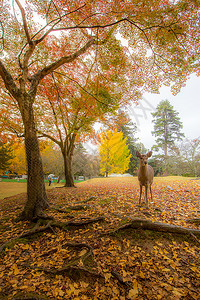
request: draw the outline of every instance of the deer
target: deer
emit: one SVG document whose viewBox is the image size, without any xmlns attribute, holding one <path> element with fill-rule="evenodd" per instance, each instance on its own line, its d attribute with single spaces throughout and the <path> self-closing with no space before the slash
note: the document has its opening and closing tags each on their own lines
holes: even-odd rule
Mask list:
<svg viewBox="0 0 200 300">
<path fill-rule="evenodd" d="M 148 164 L 148 158 L 151 157 L 152 153 L 152 151 L 150 151 L 146 154 L 144 155 L 140 154 L 137 150 L 136 155 L 139 159 L 139 163 L 140 163 L 138 171 L 138 179 L 140 187 L 140 193 L 139 202 L 139 206 L 141 205 L 142 187 L 145 186 L 145 200 L 148 207 L 148 200 L 147 195 L 148 187 L 150 190 L 151 197 L 151 201 L 153 200 L 151 186 L 153 182 L 154 172 L 153 168 L 149 165 Z"/>
</svg>

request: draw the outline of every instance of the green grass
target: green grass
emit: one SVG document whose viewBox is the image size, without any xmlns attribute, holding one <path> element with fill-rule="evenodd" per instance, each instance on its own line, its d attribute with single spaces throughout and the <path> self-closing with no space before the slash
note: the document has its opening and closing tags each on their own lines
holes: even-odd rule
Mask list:
<svg viewBox="0 0 200 300">
<path fill-rule="evenodd" d="M 27 185 L 26 180 L 22 180 L 20 179 L 19 183 L 17 180 L 11 179 L 5 179 L 1 181 L 0 182 L 0 199 L 4 199 L 4 198 L 16 195 L 22 193 L 26 193 L 27 189 Z M 48 182 L 49 181 L 45 180 L 45 184 L 47 189 L 55 188 L 56 187 L 60 187 L 64 185 L 64 180 L 60 181 L 60 183 L 57 183 L 57 181 L 53 182 L 49 188 L 48 183 Z M 74 181 L 77 182 L 79 181 Z"/>
</svg>

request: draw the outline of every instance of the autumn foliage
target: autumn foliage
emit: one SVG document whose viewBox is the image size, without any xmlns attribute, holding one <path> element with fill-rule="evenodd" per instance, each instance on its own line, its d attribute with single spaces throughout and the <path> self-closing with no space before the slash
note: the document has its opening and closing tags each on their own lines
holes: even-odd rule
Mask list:
<svg viewBox="0 0 200 300">
<path fill-rule="evenodd" d="M 103 132 L 105 131 L 101 131 L 100 136 L 99 151 L 100 159 L 100 170 L 101 174 L 106 176 L 107 178 L 109 174 L 113 173 L 117 173 L 122 174 L 128 169 L 130 161 L 131 154 L 128 153 L 131 151 L 129 151 L 127 143 L 127 138 L 123 138 L 123 134 L 120 130 L 120 132 L 108 130 L 109 131 Z"/>
<path fill-rule="evenodd" d="M 45 126 L 48 118 L 45 114 L 45 110 L 41 108 L 43 119 L 37 123 L 38 106 L 46 101 L 53 92 L 52 101 L 65 99 L 65 105 L 73 98 L 78 101 L 72 111 L 74 115 L 81 119 L 80 115 L 76 116 L 77 108 L 82 99 L 88 109 L 93 101 L 102 112 L 101 119 L 103 120 L 104 114 L 111 113 L 119 108 L 133 101 L 140 100 L 144 91 L 157 93 L 162 84 L 171 85 L 173 93 L 177 93 L 192 72 L 199 74 L 199 2 L 190 0 L 184 1 L 157 0 L 153 1 L 106 1 L 102 0 L 94 1 L 63 1 L 59 0 L 51 1 L 27 0 L 24 5 L 20 0 L 3 0 L 1 7 L 0 34 L 0 101 L 2 99 L 0 127 L 5 135 L 10 131 L 24 135 L 28 176 L 27 194 L 28 199 L 20 219 L 29 220 L 43 214 L 44 209 L 48 207 L 47 199 L 43 177 L 43 168 L 40 155 L 38 140 L 39 123 Z M 69 156 L 65 162 L 70 172 L 73 143 L 68 150 Z M 77 132 L 72 132 L 67 130 L 66 134 L 73 142 Z M 57 112 L 54 108 L 50 117 L 57 118 Z M 52 77 L 56 87 L 53 91 L 51 87 Z M 63 130 L 59 126 L 56 136 Z M 68 185 L 73 185 L 71 177 Z M 92 114 L 88 114 L 85 119 L 90 118 Z M 49 131 L 44 134 L 52 133 L 48 126 Z M 70 142 L 66 139 L 64 143 Z M 94 114 L 99 110 L 95 109 Z"/>
<path fill-rule="evenodd" d="M 177 177 L 155 178 L 153 186 L 153 200 L 148 211 L 145 206 L 138 210 L 139 188 L 137 178 L 109 178 L 95 179 L 77 184 L 78 189 L 66 188 L 53 189 L 48 191 L 48 197 L 52 204 L 48 214 L 54 217 L 54 221 L 44 221 L 34 227 L 29 223 L 15 222 L 16 210 L 22 211 L 26 195 L 17 196 L 1 200 L 1 211 L 2 217 L 0 227 L 1 237 L 0 258 L 2 262 L 0 266 L 0 299 L 21 299 L 25 294 L 28 299 L 32 297 L 40 299 L 45 296 L 49 299 L 114 299 L 119 300 L 132 299 L 200 299 L 200 274 L 199 239 L 200 235 L 199 210 L 199 180 Z M 155 222 L 160 222 L 193 229 L 195 233 L 182 234 L 178 233 L 165 233 L 150 230 L 134 229 L 128 224 L 137 219 Z"/>
</svg>

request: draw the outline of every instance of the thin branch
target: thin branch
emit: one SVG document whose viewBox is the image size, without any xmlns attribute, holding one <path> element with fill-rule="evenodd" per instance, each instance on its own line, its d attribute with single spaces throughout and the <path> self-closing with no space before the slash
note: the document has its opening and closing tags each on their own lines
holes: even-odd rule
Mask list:
<svg viewBox="0 0 200 300">
<path fill-rule="evenodd" d="M 61 75 L 65 77 L 71 81 L 75 82 L 82 90 L 92 97 L 98 102 L 103 105 L 107 106 L 111 106 L 101 101 L 92 94 L 89 92 L 83 87 L 74 79 L 73 79 L 62 73 L 55 71 L 53 72 L 60 75 Z"/>
<path fill-rule="evenodd" d="M 74 10 L 69 12 L 70 13 L 66 13 L 58 18 L 52 20 L 47 24 L 43 27 L 36 33 L 32 36 L 32 40 L 42 31 L 47 27 L 51 25 L 53 23 L 54 23 L 50 29 L 45 33 L 44 34 L 40 39 L 36 40 L 36 42 L 37 44 L 44 40 L 45 37 L 52 31 L 53 31 L 53 28 L 65 17 L 76 12 L 84 7 L 87 4 L 85 4 L 83 5 L 78 8 Z"/>
<path fill-rule="evenodd" d="M 52 2 L 53 4 L 53 5 L 55 8 L 59 16 L 60 21 L 61 20 L 61 16 L 58 10 L 56 5 L 55 4 L 53 0 L 51 0 L 49 3 L 49 4 L 46 15 L 46 19 L 47 19 L 48 13 L 50 9 L 51 5 Z"/>
<path fill-rule="evenodd" d="M 0 40 L 2 40 L 2 49 L 0 49 L 0 51 L 1 53 L 4 49 L 4 28 L 2 23 L 0 19 L 0 24 L 1 30 L 2 34 L 1 32 Z"/>
<path fill-rule="evenodd" d="M 181 42 L 180 42 L 178 37 L 174 30 L 171 28 L 170 29 L 174 35 L 178 43 L 184 50 L 188 55 L 189 53 L 189 52 Z"/>
<path fill-rule="evenodd" d="M 28 43 L 30 44 L 31 43 L 31 39 L 30 37 L 28 28 L 26 18 L 25 11 L 23 7 L 19 1 L 20 0 L 15 0 L 21 12 L 23 23 L 24 28 Z"/>
<path fill-rule="evenodd" d="M 57 92 L 57 97 L 59 103 L 60 101 L 59 102 L 60 98 L 60 95 L 57 84 L 56 83 L 53 73 L 51 74 L 54 84 L 55 87 Z M 61 115 L 61 119 L 63 127 L 65 131 L 66 136 L 67 134 L 67 130 L 63 120 L 63 114 L 62 112 L 60 102 L 59 104 L 59 108 Z M 60 139 L 62 142 L 62 137 L 61 132 L 58 126 L 57 121 L 57 117 L 55 111 L 53 110 L 55 116 L 56 126 L 57 129 L 59 133 Z"/>
</svg>

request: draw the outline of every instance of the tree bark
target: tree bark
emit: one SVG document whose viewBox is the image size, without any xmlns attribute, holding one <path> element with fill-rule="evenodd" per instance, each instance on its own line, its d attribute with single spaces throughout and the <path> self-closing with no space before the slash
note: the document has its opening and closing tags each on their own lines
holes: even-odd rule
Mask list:
<svg viewBox="0 0 200 300">
<path fill-rule="evenodd" d="M 72 173 L 72 155 L 71 153 L 67 154 L 66 151 L 62 151 L 63 158 L 64 162 L 64 168 L 65 182 L 65 186 L 68 187 L 74 187 L 74 181 Z"/>
<path fill-rule="evenodd" d="M 43 214 L 43 210 L 49 206 L 48 204 L 47 197 L 45 189 L 44 176 L 41 156 L 40 155 L 39 145 L 37 137 L 35 124 L 34 117 L 32 102 L 29 96 L 26 96 L 20 103 L 20 109 L 22 116 L 24 125 L 25 133 L 25 146 L 27 166 L 28 170 L 27 189 L 27 201 L 25 205 L 24 209 L 20 217 L 21 219 L 26 220 L 31 220 Z"/>
</svg>

